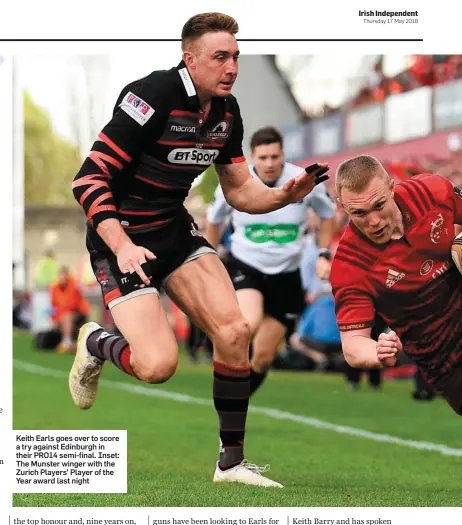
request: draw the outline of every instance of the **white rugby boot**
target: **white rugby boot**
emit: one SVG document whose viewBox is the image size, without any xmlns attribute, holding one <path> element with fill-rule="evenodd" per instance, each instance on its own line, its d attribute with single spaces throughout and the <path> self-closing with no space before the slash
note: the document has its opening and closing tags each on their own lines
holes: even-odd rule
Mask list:
<svg viewBox="0 0 462 525">
<path fill-rule="evenodd" d="M 262 475 L 269 470 L 269 465 L 262 467 L 249 463 L 244 459 L 240 464 L 230 469 L 223 471 L 218 467 L 218 461 L 213 479 L 213 483 L 230 482 L 239 483 L 262 487 L 274 487 L 283 488 L 283 485 L 268 478 Z"/>
<path fill-rule="evenodd" d="M 80 328 L 75 359 L 69 375 L 69 387 L 72 398 L 77 407 L 84 409 L 89 409 L 93 404 L 95 400 L 98 388 L 99 377 L 101 373 L 104 362 L 90 354 L 87 347 L 87 341 L 89 336 L 97 330 L 104 329 L 95 322 L 90 322 L 85 324 Z"/>
</svg>

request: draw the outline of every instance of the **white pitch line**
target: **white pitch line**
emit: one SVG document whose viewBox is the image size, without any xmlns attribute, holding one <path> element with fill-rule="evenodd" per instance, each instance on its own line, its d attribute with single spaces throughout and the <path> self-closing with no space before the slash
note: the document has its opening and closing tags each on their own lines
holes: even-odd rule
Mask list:
<svg viewBox="0 0 462 525">
<path fill-rule="evenodd" d="M 462 449 L 448 447 L 448 446 L 429 442 L 408 440 L 385 434 L 376 433 L 352 427 L 334 424 L 317 419 L 298 415 L 288 412 L 260 406 L 249 406 L 249 412 L 262 414 L 274 419 L 286 420 L 317 428 L 368 439 L 381 442 L 404 446 L 415 449 L 437 452 L 447 456 L 457 456 L 462 457 Z M 146 396 L 168 399 L 174 401 L 202 405 L 213 406 L 213 401 L 175 392 L 167 391 L 157 387 L 150 387 L 109 380 L 101 380 L 100 384 L 107 388 L 112 388 Z M 28 372 L 56 378 L 67 378 L 68 374 L 62 371 L 36 365 L 14 359 L 13 363 L 16 368 Z"/>
</svg>

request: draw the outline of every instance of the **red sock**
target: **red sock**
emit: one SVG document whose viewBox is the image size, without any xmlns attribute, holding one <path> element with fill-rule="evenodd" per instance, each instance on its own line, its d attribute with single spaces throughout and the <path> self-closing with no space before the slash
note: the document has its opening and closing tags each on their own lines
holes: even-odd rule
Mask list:
<svg viewBox="0 0 462 525">
<path fill-rule="evenodd" d="M 127 345 L 122 351 L 120 355 L 120 359 L 121 369 L 126 373 L 136 378 L 137 377 L 132 367 L 131 366 L 130 361 L 131 351 L 129 346 Z"/>
</svg>

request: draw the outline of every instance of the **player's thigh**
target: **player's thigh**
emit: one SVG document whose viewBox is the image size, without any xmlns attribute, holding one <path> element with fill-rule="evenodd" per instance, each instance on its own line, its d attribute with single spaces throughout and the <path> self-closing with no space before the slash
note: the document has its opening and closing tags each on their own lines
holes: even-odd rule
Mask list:
<svg viewBox="0 0 462 525">
<path fill-rule="evenodd" d="M 264 311 L 263 312 L 264 304 L 264 299 L 262 294 L 259 290 L 250 288 L 244 288 L 236 291 L 239 306 L 242 313 L 246 320 L 249 322 L 251 333 L 254 334 L 261 323 L 263 319 Z"/>
<path fill-rule="evenodd" d="M 146 367 L 157 365 L 161 362 L 167 366 L 176 367 L 178 359 L 178 346 L 172 328 L 162 307 L 158 294 L 152 293 L 133 297 L 117 304 L 111 308 L 111 313 L 117 327 L 129 344 L 134 362 Z"/>
<path fill-rule="evenodd" d="M 262 356 L 274 357 L 278 349 L 286 334 L 286 326 L 278 320 L 268 315 L 265 315 L 253 339 L 253 359 Z"/>
<path fill-rule="evenodd" d="M 228 273 L 217 255 L 209 253 L 187 263 L 176 269 L 169 278 L 166 284 L 167 292 L 172 299 L 190 318 L 198 326 L 214 341 L 215 345 L 228 336 L 230 345 L 245 344 L 241 342 L 247 337 L 247 345 L 250 334 L 248 324 L 240 311 L 235 291 Z"/>
</svg>

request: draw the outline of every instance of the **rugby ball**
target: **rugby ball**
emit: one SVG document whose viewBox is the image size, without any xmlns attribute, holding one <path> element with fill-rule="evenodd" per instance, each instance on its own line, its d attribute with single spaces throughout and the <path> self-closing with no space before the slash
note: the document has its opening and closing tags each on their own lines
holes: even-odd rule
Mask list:
<svg viewBox="0 0 462 525">
<path fill-rule="evenodd" d="M 458 269 L 461 274 L 462 274 L 462 233 L 459 233 L 455 238 L 451 248 L 451 252 L 452 258 Z"/>
</svg>

